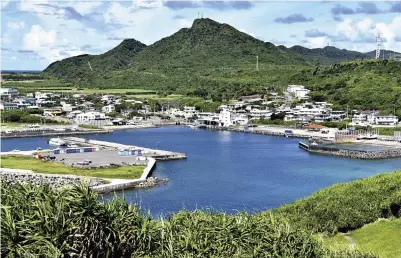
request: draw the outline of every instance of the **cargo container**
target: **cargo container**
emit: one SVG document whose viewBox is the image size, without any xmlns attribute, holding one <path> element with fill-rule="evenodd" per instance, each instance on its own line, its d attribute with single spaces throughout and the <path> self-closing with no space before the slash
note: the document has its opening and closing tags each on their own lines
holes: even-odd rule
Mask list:
<svg viewBox="0 0 401 258">
<path fill-rule="evenodd" d="M 54 154 L 61 154 L 61 150 L 57 149 L 55 149 L 54 152 Z"/>
<path fill-rule="evenodd" d="M 83 148 L 83 152 L 93 152 L 94 150 L 94 148 Z"/>
</svg>

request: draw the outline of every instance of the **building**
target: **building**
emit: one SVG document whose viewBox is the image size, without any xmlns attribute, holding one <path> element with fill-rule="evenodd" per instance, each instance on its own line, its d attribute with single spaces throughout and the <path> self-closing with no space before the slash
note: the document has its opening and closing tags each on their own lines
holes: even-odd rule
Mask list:
<svg viewBox="0 0 401 258">
<path fill-rule="evenodd" d="M 198 114 L 198 112 L 197 112 L 195 107 L 191 106 L 184 106 L 183 115 L 186 118 L 190 118 Z"/>
<path fill-rule="evenodd" d="M 116 111 L 114 110 L 116 110 L 114 105 L 108 105 L 103 107 L 102 108 L 102 112 L 107 113 L 111 113 Z"/>
<path fill-rule="evenodd" d="M 219 113 L 219 117 L 220 125 L 225 127 L 233 125 L 232 124 L 231 117 L 231 113 L 228 109 L 224 109 Z"/>
<path fill-rule="evenodd" d="M 75 122 L 78 124 L 91 124 L 95 125 L 104 124 L 104 122 L 108 120 L 108 116 L 107 118 L 104 113 L 93 111 L 94 112 L 89 112 L 81 113 L 76 115 Z"/>
<path fill-rule="evenodd" d="M 105 102 L 110 103 L 114 102 L 116 100 L 116 96 L 114 95 L 103 95 L 101 99 L 101 101 Z"/>
<path fill-rule="evenodd" d="M 385 115 L 373 114 L 367 116 L 368 123 L 372 125 L 391 125 L 393 126 L 397 124 L 398 122 L 398 117 L 394 115 Z"/>
<path fill-rule="evenodd" d="M 294 96 L 296 98 L 301 100 L 304 99 L 308 99 L 309 97 L 310 90 L 306 89 L 305 86 L 299 85 L 288 85 L 287 90 L 287 92 Z"/>
<path fill-rule="evenodd" d="M 256 95 L 243 96 L 242 95 L 239 99 L 244 102 L 246 103 L 250 103 L 254 102 L 263 101 L 262 95 L 260 94 L 254 94 Z"/>
<path fill-rule="evenodd" d="M 10 100 L 15 98 L 18 97 L 19 93 L 17 89 L 13 88 L 0 88 L 0 95 L 1 99 L 5 99 Z"/>
<path fill-rule="evenodd" d="M 7 102 L 1 102 L 0 105 L 0 110 L 10 110 L 19 109 L 19 107 L 17 103 Z"/>
</svg>

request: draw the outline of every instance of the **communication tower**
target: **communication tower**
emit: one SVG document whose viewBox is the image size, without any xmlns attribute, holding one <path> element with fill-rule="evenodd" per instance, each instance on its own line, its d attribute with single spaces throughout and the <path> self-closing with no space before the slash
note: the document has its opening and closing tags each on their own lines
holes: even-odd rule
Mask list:
<svg viewBox="0 0 401 258">
<path fill-rule="evenodd" d="M 380 57 L 380 49 L 381 41 L 380 34 L 379 32 L 376 38 L 376 59 L 379 59 Z"/>
</svg>

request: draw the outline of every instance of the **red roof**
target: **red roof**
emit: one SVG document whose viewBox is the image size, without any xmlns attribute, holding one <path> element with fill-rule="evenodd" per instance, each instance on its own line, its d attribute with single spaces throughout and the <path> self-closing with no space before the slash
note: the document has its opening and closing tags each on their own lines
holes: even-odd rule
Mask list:
<svg viewBox="0 0 401 258">
<path fill-rule="evenodd" d="M 322 129 L 327 127 L 324 126 L 315 124 L 311 124 L 307 127 L 310 129 Z"/>
</svg>

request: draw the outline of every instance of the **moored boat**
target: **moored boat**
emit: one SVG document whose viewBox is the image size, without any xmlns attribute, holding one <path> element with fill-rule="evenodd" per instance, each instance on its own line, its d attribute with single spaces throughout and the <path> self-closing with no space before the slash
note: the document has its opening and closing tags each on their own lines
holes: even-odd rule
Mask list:
<svg viewBox="0 0 401 258">
<path fill-rule="evenodd" d="M 51 138 L 48 142 L 49 145 L 60 146 L 67 146 L 67 143 L 61 139 L 59 138 Z"/>
</svg>

